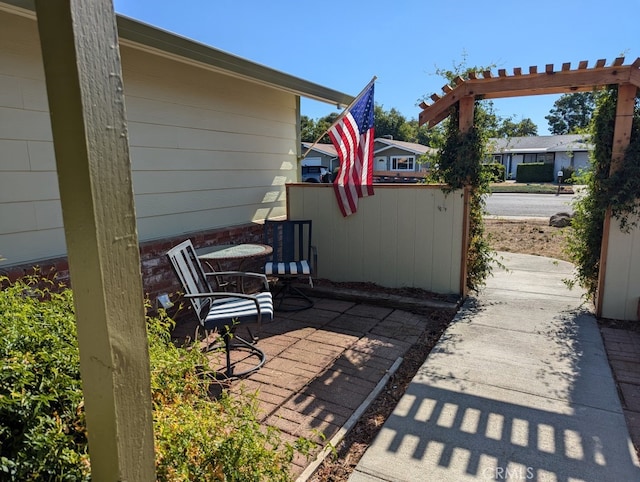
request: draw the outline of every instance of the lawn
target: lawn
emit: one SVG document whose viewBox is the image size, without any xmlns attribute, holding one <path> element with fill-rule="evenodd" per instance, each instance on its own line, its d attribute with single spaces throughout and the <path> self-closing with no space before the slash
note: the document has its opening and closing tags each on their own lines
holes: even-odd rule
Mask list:
<svg viewBox="0 0 640 482">
<path fill-rule="evenodd" d="M 537 194 L 554 194 L 558 192 L 558 185 L 551 183 L 525 183 L 506 182 L 502 183 L 495 183 L 491 184 L 491 191 L 494 193 L 514 193 Z M 574 192 L 571 185 L 563 185 L 560 192 L 569 194 Z"/>
</svg>

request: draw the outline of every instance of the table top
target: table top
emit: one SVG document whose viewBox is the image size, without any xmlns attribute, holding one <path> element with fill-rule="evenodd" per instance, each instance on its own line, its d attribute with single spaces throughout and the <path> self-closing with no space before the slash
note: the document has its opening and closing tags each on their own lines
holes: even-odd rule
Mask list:
<svg viewBox="0 0 640 482">
<path fill-rule="evenodd" d="M 204 248 L 197 249 L 196 253 L 199 259 L 204 260 L 226 260 L 243 259 L 253 257 L 266 256 L 272 253 L 273 249 L 270 245 L 246 243 L 244 244 L 238 244 L 234 245 L 230 244 L 224 245 L 215 245 Z"/>
</svg>

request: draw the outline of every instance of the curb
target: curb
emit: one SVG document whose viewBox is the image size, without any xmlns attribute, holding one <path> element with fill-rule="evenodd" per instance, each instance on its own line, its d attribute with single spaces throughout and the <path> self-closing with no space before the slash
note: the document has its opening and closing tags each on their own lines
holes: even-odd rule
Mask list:
<svg viewBox="0 0 640 482">
<path fill-rule="evenodd" d="M 328 287 L 318 286 L 311 288 L 307 285 L 299 284 L 294 285 L 303 291 L 308 295 L 313 297 L 328 298 L 346 301 L 354 301 L 383 306 L 398 309 L 402 309 L 410 311 L 414 310 L 431 310 L 435 309 L 450 310 L 457 310 L 461 304 L 463 300 L 455 295 L 451 295 L 457 299 L 452 301 L 428 299 L 424 299 L 378 292 L 367 292 L 358 290 Z"/>
<path fill-rule="evenodd" d="M 302 473 L 297 477 L 296 482 L 306 482 L 314 473 L 325 459 L 329 453 L 333 451 L 357 422 L 369 406 L 377 397 L 386 385 L 390 378 L 397 370 L 403 361 L 403 357 L 398 357 L 394 363 L 368 396 L 360 405 L 333 437 L 327 443 L 323 449 L 312 463 L 308 465 Z"/>
</svg>

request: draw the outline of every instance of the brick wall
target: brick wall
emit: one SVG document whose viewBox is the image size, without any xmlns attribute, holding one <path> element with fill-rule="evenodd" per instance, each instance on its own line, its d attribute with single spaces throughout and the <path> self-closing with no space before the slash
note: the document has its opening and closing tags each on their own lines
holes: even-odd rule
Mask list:
<svg viewBox="0 0 640 482">
<path fill-rule="evenodd" d="M 27 263 L 16 265 L 0 267 L 0 275 L 8 277 L 11 282 L 26 275 L 32 275 L 38 272 L 44 276 L 51 279 L 55 278 L 61 283 L 65 285 L 69 285 L 69 278 L 68 263 L 66 257 L 62 257 L 43 260 L 36 262 Z"/>
<path fill-rule="evenodd" d="M 143 242 L 140 246 L 141 269 L 144 293 L 154 304 L 158 295 L 164 293 L 172 294 L 180 290 L 180 285 L 165 254 L 168 250 L 186 239 L 190 238 L 195 248 L 205 247 L 219 244 L 262 243 L 263 229 L 263 224 L 252 224 L 192 233 L 166 239 Z M 55 273 L 58 281 L 66 285 L 70 285 L 68 263 L 66 258 L 57 258 L 10 266 L 0 267 L 0 274 L 8 276 L 12 280 L 34 272 L 34 267 L 38 267 L 41 273 L 51 278 Z M 255 265 L 246 265 L 242 268 L 247 271 L 262 271 L 261 261 L 256 261 Z"/>
<path fill-rule="evenodd" d="M 165 254 L 172 247 L 189 238 L 196 249 L 221 244 L 261 243 L 263 236 L 263 224 L 250 224 L 230 228 L 226 228 L 200 232 L 157 241 L 142 243 L 140 249 L 142 278 L 145 293 L 153 303 L 159 294 L 166 293 L 171 294 L 181 290 L 179 282 Z M 262 264 L 257 264 L 253 266 L 246 264 L 242 269 L 246 271 L 262 271 Z M 222 267 L 226 269 L 234 269 L 238 266 Z"/>
</svg>

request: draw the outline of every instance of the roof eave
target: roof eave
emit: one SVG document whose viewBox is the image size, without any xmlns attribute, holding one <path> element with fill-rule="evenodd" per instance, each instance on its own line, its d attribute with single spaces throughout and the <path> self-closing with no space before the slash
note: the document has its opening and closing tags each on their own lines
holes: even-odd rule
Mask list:
<svg viewBox="0 0 640 482">
<path fill-rule="evenodd" d="M 208 68 L 250 81 L 282 90 L 298 95 L 316 100 L 339 105 L 348 105 L 353 101 L 354 97 L 282 72 L 194 41 L 123 16 L 117 15 L 117 23 L 120 37 L 123 44 L 152 51 L 158 54 L 203 65 Z"/>
<path fill-rule="evenodd" d="M 288 74 L 225 52 L 186 38 L 121 15 L 116 15 L 119 37 L 122 45 L 144 50 L 180 61 L 194 64 L 235 77 L 288 92 L 293 94 L 328 103 L 345 106 L 350 104 L 355 97 Z M 0 8 L 10 12 L 35 18 L 35 0 L 1 0 Z"/>
<path fill-rule="evenodd" d="M 311 150 L 325 155 L 334 157 L 337 156 L 337 153 L 323 148 L 321 144 L 316 144 Z M 312 146 L 312 142 L 302 142 L 303 147 L 307 149 L 308 149 Z"/>
<path fill-rule="evenodd" d="M 374 151 L 374 153 L 378 153 L 394 148 L 406 151 L 412 153 L 416 155 L 422 155 L 429 151 L 422 152 L 411 148 L 410 148 L 398 145 L 399 144 L 387 144 L 386 146 L 381 148 Z"/>
</svg>

